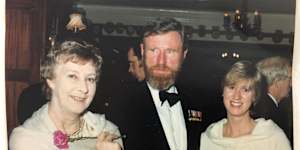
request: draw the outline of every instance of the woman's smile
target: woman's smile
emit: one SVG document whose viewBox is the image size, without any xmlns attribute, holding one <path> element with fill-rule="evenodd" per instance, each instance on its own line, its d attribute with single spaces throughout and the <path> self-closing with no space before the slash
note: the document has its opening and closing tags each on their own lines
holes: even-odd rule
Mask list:
<svg viewBox="0 0 300 150">
<path fill-rule="evenodd" d="M 81 97 L 75 96 L 71 96 L 71 97 L 73 100 L 82 102 L 86 100 L 88 98 L 86 97 Z"/>
<path fill-rule="evenodd" d="M 230 101 L 231 106 L 234 107 L 240 107 L 244 104 L 243 103 L 239 101 L 233 100 L 234 101 Z"/>
</svg>

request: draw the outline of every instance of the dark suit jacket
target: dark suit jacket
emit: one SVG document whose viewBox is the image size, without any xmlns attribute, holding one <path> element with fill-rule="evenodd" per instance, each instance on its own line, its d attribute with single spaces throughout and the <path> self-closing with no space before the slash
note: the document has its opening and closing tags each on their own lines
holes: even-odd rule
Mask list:
<svg viewBox="0 0 300 150">
<path fill-rule="evenodd" d="M 280 125 L 278 125 L 282 128 L 289 139 L 291 143 L 292 146 L 293 144 L 293 114 L 292 101 L 291 97 L 287 97 L 289 98 L 282 100 L 279 104 L 278 110 L 280 115 L 279 117 L 281 118 Z"/>
<path fill-rule="evenodd" d="M 258 118 L 261 117 L 267 119 L 271 119 L 275 122 L 279 121 L 278 118 L 278 109 L 276 105 L 270 96 L 266 95 L 263 96 L 254 107 L 253 112 L 254 118 Z"/>
<path fill-rule="evenodd" d="M 127 137 L 124 141 L 125 149 L 130 150 L 168 150 L 170 149 L 161 123 L 150 92 L 145 81 L 139 85 L 135 87 L 132 87 L 130 91 L 126 90 L 125 95 L 120 97 L 116 99 L 110 103 L 110 109 L 106 112 L 107 118 L 116 124 L 120 129 L 122 133 L 127 135 Z M 188 150 L 199 150 L 200 136 L 201 132 L 205 129 L 202 122 L 190 122 L 188 119 L 188 109 L 196 109 L 189 107 L 188 102 L 188 98 L 181 92 L 180 88 L 176 87 L 182 99 L 181 103 L 187 129 L 188 143 Z M 195 110 L 201 111 L 200 108 Z"/>
</svg>

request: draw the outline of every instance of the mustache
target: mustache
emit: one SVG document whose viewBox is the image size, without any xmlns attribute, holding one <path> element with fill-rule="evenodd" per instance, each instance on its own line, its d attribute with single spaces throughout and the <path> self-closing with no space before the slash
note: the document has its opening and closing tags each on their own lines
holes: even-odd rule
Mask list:
<svg viewBox="0 0 300 150">
<path fill-rule="evenodd" d="M 149 68 L 152 70 L 156 69 L 161 70 L 167 70 L 165 69 L 170 70 L 172 69 L 167 66 L 163 64 L 161 65 L 156 65 Z"/>
</svg>

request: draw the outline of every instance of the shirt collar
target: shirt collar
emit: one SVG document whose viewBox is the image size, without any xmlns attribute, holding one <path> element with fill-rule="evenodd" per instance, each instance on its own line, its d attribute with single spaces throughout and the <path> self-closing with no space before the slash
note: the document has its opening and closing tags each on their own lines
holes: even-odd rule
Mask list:
<svg viewBox="0 0 300 150">
<path fill-rule="evenodd" d="M 165 90 L 169 93 L 174 93 L 178 94 L 178 92 L 175 86 L 173 85 L 167 90 Z M 159 92 L 159 90 L 154 88 L 147 82 L 147 84 L 151 92 L 152 91 Z"/>
<path fill-rule="evenodd" d="M 278 103 L 276 99 L 269 93 L 268 94 L 269 96 L 273 101 L 278 108 Z"/>
<path fill-rule="evenodd" d="M 159 96 L 159 90 L 152 87 L 151 86 L 147 81 L 147 85 L 149 89 L 154 102 L 156 106 L 161 106 L 161 102 Z M 174 85 L 170 87 L 167 91 L 169 93 L 178 93 L 178 92 L 175 86 Z M 163 103 L 166 104 L 168 103 Z"/>
</svg>

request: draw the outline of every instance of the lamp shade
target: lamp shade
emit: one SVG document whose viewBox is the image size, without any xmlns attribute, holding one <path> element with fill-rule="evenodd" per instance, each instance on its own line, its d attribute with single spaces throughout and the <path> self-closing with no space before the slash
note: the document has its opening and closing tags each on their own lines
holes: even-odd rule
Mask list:
<svg viewBox="0 0 300 150">
<path fill-rule="evenodd" d="M 70 17 L 70 21 L 69 22 L 66 26 L 67 29 L 69 30 L 73 30 L 75 32 L 79 31 L 77 30 L 82 30 L 86 29 L 86 25 L 82 22 L 82 15 L 78 13 L 74 13 L 69 16 Z"/>
</svg>

